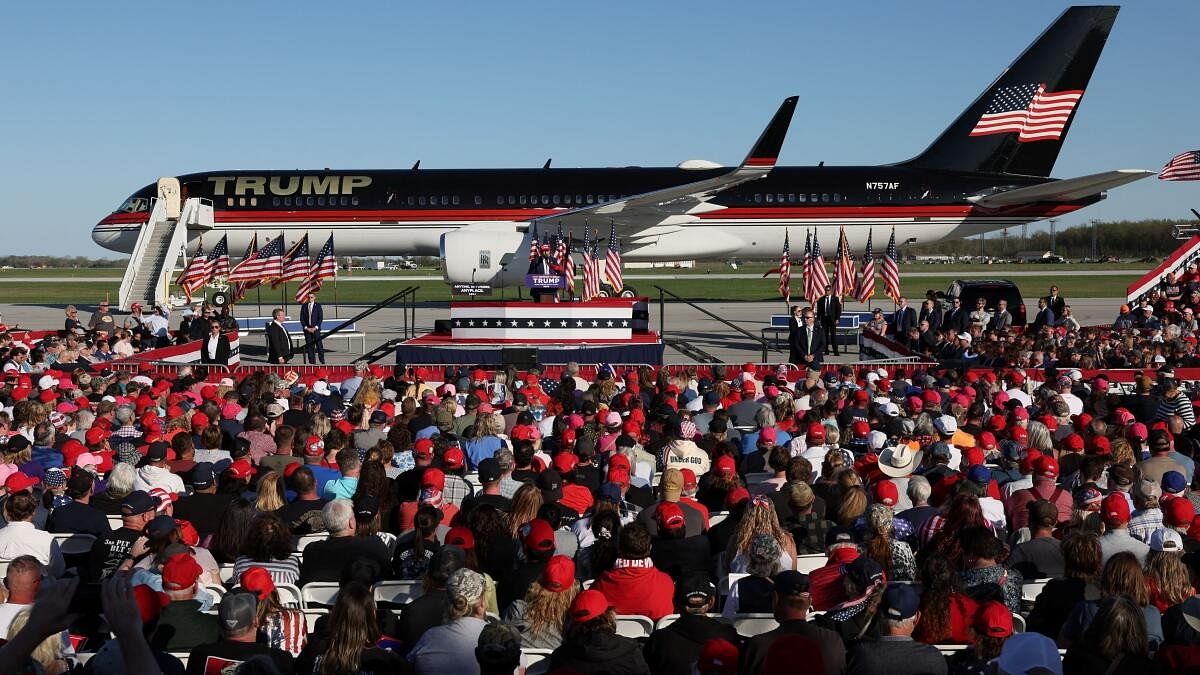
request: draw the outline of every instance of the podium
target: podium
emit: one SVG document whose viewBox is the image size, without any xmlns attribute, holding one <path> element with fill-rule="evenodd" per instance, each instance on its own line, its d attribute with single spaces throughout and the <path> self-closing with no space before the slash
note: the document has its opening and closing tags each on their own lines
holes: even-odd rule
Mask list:
<svg viewBox="0 0 1200 675">
<path fill-rule="evenodd" d="M 538 303 L 551 304 L 557 301 L 557 292 L 567 286 L 564 276 L 556 275 L 527 274 L 525 278 L 525 285 L 529 290 Z"/>
</svg>

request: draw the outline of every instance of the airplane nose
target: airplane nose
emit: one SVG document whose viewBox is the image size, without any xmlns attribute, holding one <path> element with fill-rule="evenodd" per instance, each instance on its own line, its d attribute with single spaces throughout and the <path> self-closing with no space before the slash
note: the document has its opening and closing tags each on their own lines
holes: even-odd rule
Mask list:
<svg viewBox="0 0 1200 675">
<path fill-rule="evenodd" d="M 111 251 L 117 239 L 119 233 L 107 228 L 102 223 L 96 225 L 93 229 L 91 237 L 96 244 Z"/>
</svg>

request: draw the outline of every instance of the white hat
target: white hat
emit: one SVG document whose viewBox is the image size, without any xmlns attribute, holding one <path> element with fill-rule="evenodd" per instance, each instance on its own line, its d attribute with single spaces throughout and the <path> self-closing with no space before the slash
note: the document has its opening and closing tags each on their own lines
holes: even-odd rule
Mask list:
<svg viewBox="0 0 1200 675">
<path fill-rule="evenodd" d="M 895 417 L 899 416 L 900 411 L 898 407 L 895 403 L 889 401 L 889 402 L 882 405 L 881 409 L 884 414 L 891 417 Z"/>
<path fill-rule="evenodd" d="M 972 342 L 972 336 L 969 334 L 964 332 L 958 334 L 957 337 L 958 339 L 967 341 L 968 343 Z"/>
<path fill-rule="evenodd" d="M 50 375 L 43 375 L 38 381 L 38 385 L 41 390 L 45 390 L 50 389 L 59 385 L 60 381 L 56 378 Z"/>
<path fill-rule="evenodd" d="M 1155 363 L 1166 363 L 1166 359 L 1162 354 L 1154 356 L 1153 361 Z"/>
<path fill-rule="evenodd" d="M 945 435 L 953 435 L 958 429 L 956 420 L 953 416 L 947 415 L 942 415 L 933 420 L 933 424 L 940 434 Z"/>
<path fill-rule="evenodd" d="M 328 382 L 324 380 L 319 380 L 312 385 L 312 392 L 323 396 L 327 396 L 331 395 Z"/>
<path fill-rule="evenodd" d="M 866 375 L 866 381 L 873 383 L 881 379 L 877 372 L 873 371 L 868 371 Z"/>
<path fill-rule="evenodd" d="M 1183 542 L 1181 536 L 1176 530 L 1168 528 L 1161 528 L 1154 531 L 1150 536 L 1149 545 L 1150 549 L 1154 551 L 1167 552 L 1180 552 L 1184 550 Z"/>
<path fill-rule="evenodd" d="M 878 430 L 872 430 L 867 436 L 868 446 L 873 450 L 877 451 L 881 449 L 887 441 L 887 434 Z"/>
<path fill-rule="evenodd" d="M 915 452 L 907 445 L 902 444 L 891 448 L 884 449 L 879 458 L 878 467 L 881 472 L 891 477 L 902 477 L 910 475 L 921 459 L 923 453 L 919 451 Z"/>
</svg>

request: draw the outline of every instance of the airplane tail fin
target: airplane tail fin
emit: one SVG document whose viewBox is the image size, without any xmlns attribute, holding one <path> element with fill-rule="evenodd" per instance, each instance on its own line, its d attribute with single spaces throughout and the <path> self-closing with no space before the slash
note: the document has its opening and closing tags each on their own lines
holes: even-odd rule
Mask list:
<svg viewBox="0 0 1200 675">
<path fill-rule="evenodd" d="M 1068 9 L 1019 56 L 924 152 L 900 165 L 931 169 L 1004 173 L 1037 176 L 1049 176 L 1119 10 L 1116 6 L 1075 7 Z"/>
</svg>

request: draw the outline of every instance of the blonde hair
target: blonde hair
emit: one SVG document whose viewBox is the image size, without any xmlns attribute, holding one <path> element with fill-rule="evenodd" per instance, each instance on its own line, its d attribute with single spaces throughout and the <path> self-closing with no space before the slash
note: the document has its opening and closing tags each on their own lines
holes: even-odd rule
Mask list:
<svg viewBox="0 0 1200 675">
<path fill-rule="evenodd" d="M 261 512 L 274 512 L 286 505 L 284 498 L 279 489 L 278 473 L 274 471 L 268 471 L 262 475 L 258 484 L 255 508 Z"/>
<path fill-rule="evenodd" d="M 30 657 L 41 665 L 43 669 L 48 669 L 52 663 L 63 658 L 62 643 L 62 635 L 58 633 L 53 633 L 35 647 Z M 32 613 L 32 608 L 26 608 L 17 613 L 11 622 L 8 633 L 10 640 L 25 628 Z"/>
<path fill-rule="evenodd" d="M 748 550 L 751 541 L 756 534 L 767 534 L 782 543 L 789 535 L 782 529 L 774 507 L 769 499 L 755 498 L 746 507 L 742 517 L 733 536 L 730 540 L 726 553 L 727 566 L 740 553 Z"/>
<path fill-rule="evenodd" d="M 316 412 L 311 415 L 310 430 L 310 434 L 323 438 L 332 429 L 332 425 L 327 416 L 320 412 Z"/>
<path fill-rule="evenodd" d="M 1168 605 L 1176 605 L 1188 599 L 1193 593 L 1188 570 L 1182 559 L 1182 554 L 1172 552 L 1150 551 L 1147 555 L 1145 570 L 1148 578 L 1154 585 L 1160 598 Z"/>
<path fill-rule="evenodd" d="M 579 582 L 575 581 L 570 588 L 560 592 L 549 590 L 542 586 L 539 581 L 534 581 L 530 586 L 525 597 L 527 606 L 524 618 L 527 629 L 532 639 L 548 638 L 561 631 L 566 620 L 569 608 L 581 589 Z"/>
<path fill-rule="evenodd" d="M 1118 437 L 1113 439 L 1111 443 L 1111 459 L 1113 465 L 1121 465 L 1133 467 L 1136 463 L 1133 448 L 1126 438 L 1122 437 Z"/>
<path fill-rule="evenodd" d="M 835 521 L 843 527 L 850 527 L 856 519 L 863 515 L 866 510 L 868 501 L 864 489 L 859 485 L 848 488 L 844 493 L 838 505 L 835 517 Z"/>
<path fill-rule="evenodd" d="M 537 514 L 543 503 L 542 493 L 535 485 L 526 484 L 519 487 L 512 499 L 510 530 L 511 536 L 515 539 L 521 526 L 537 517 Z"/>
</svg>

